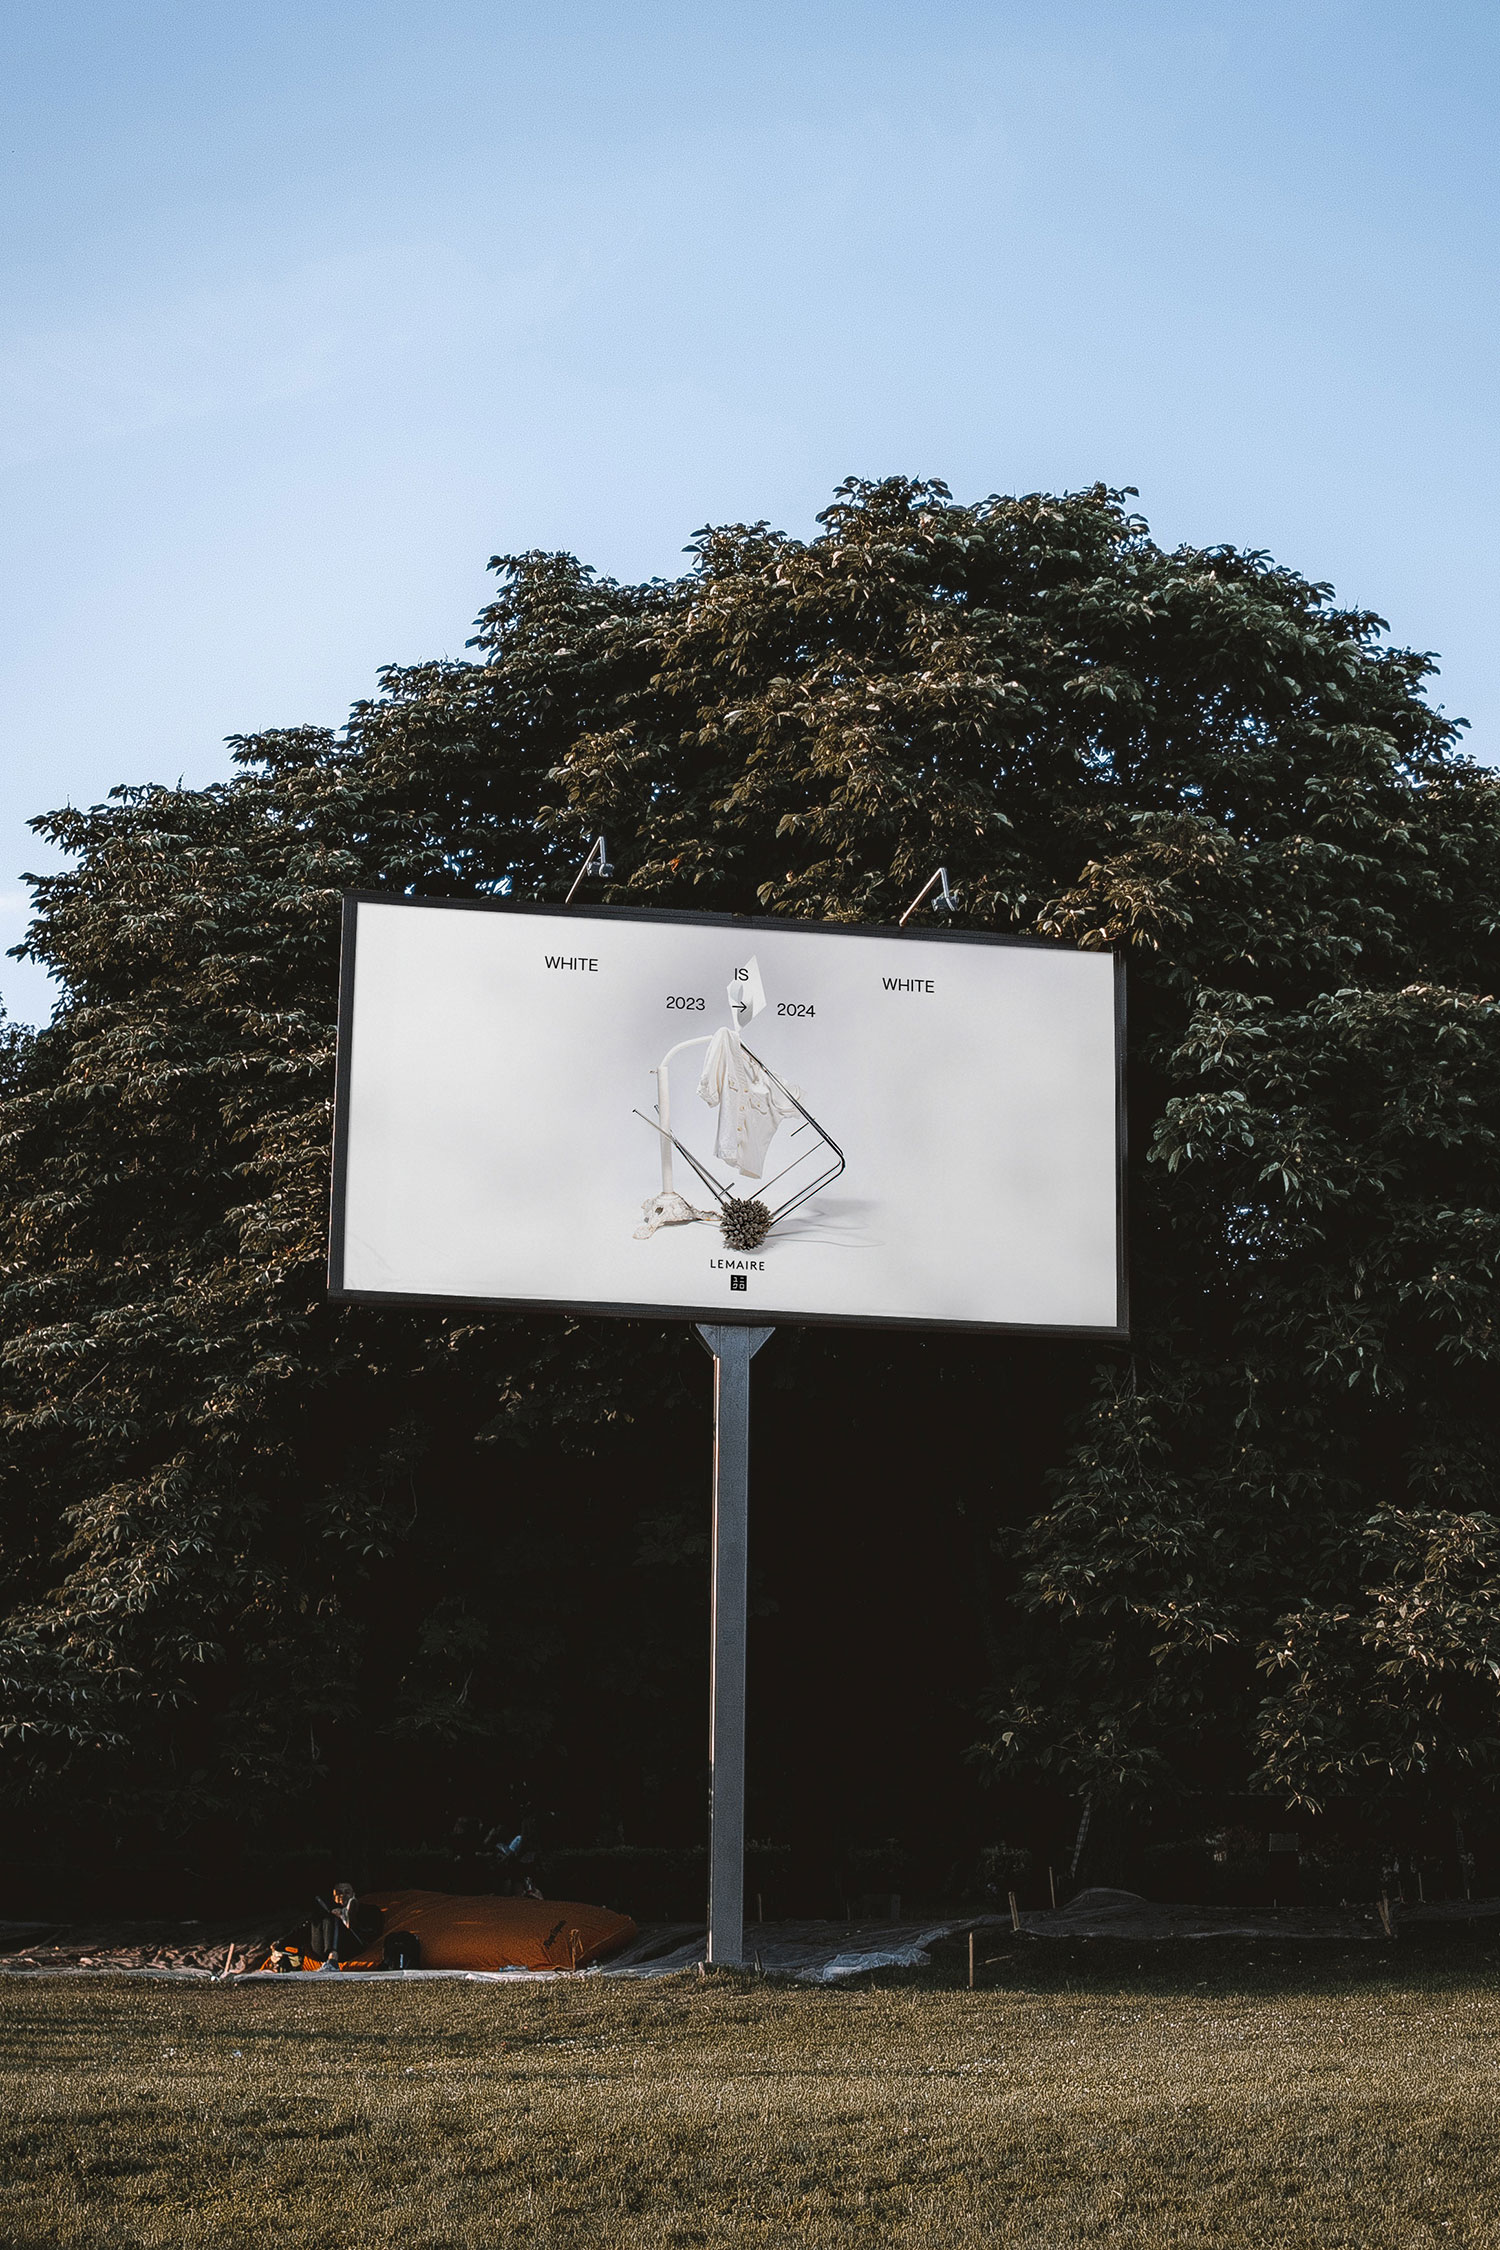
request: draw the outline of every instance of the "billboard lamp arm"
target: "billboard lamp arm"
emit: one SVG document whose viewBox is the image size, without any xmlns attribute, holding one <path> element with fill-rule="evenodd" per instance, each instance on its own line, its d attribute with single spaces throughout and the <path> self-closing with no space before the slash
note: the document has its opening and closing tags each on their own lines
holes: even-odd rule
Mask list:
<svg viewBox="0 0 1500 2250">
<path fill-rule="evenodd" d="M 950 889 L 946 867 L 939 867 L 899 919 L 897 927 L 904 927 L 906 923 L 934 890 L 938 889 L 938 896 L 933 902 L 935 910 L 950 913 L 956 912 L 958 903 L 957 897 Z"/>
<path fill-rule="evenodd" d="M 605 839 L 602 834 L 595 838 L 585 859 L 578 869 L 564 903 L 570 904 L 585 876 L 592 871 L 602 880 L 608 880 L 615 872 L 607 857 Z"/>
</svg>

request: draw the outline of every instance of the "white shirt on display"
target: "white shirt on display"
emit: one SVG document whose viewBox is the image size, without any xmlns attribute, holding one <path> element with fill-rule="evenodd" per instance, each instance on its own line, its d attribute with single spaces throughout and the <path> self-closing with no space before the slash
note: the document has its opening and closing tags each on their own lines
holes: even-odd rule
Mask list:
<svg viewBox="0 0 1500 2250">
<path fill-rule="evenodd" d="M 780 1123 L 798 1112 L 743 1049 L 732 1031 L 721 1027 L 709 1043 L 698 1088 L 700 1099 L 719 1109 L 715 1153 L 748 1178 L 760 1178 L 768 1150 Z"/>
</svg>

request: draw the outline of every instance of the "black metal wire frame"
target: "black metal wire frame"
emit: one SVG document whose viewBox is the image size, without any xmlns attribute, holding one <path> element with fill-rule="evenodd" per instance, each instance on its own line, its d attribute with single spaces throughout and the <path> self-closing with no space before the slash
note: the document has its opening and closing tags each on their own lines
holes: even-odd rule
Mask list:
<svg viewBox="0 0 1500 2250">
<path fill-rule="evenodd" d="M 682 1155 L 723 1208 L 734 1199 L 732 1191 L 720 1185 L 699 1161 L 669 1129 L 662 1126 L 659 1121 L 638 1110 L 632 1110 L 634 1114 L 659 1135 L 669 1140 L 678 1153 Z"/>
<path fill-rule="evenodd" d="M 741 1048 L 814 1131 L 837 1161 L 809 1184 L 771 1211 L 770 1224 L 775 1224 L 838 1178 L 846 1168 L 845 1153 L 779 1076 L 741 1040 Z M 671 1142 L 723 1208 L 736 1199 L 732 1190 L 721 1186 L 676 1135 L 640 1110 L 632 1112 Z M 763 1184 L 760 1195 L 815 1153 L 810 1149 Z"/>
<path fill-rule="evenodd" d="M 836 1160 L 833 1166 L 810 1184 L 771 1212 L 772 1224 L 784 1217 L 838 1178 L 846 1168 L 846 1159 L 840 1147 L 779 1076 L 741 1040 L 742 1049 L 787 1100 L 833 1154 Z M 784 1177 L 794 1166 L 788 1165 L 767 1186 Z M 793 1163 L 801 1163 L 806 1158 L 797 1158 Z"/>
</svg>

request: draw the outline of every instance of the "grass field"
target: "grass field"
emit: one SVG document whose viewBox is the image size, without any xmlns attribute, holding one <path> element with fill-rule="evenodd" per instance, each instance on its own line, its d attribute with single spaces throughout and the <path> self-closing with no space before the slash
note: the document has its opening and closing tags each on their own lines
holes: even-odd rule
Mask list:
<svg viewBox="0 0 1500 2250">
<path fill-rule="evenodd" d="M 739 2246 L 951 2250 L 987 2245 L 1376 2250 L 1500 2244 L 1500 1971 L 1493 1953 L 1431 1962 L 1374 1946 L 1318 1960 L 1179 1947 L 1155 1957 L 1110 1945 L 1007 1949 L 974 1994 L 934 1978 L 859 1990 L 806 1990 L 735 1978 L 613 1985 L 573 1979 L 544 1988 L 286 1983 L 210 1988 L 117 1980 L 0 1982 L 0 2242 L 10 2246 L 330 2246 Z"/>
</svg>

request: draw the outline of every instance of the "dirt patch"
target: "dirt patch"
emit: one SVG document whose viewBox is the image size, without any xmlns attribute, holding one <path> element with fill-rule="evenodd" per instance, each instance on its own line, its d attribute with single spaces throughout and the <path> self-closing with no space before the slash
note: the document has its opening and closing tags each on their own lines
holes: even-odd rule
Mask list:
<svg viewBox="0 0 1500 2250">
<path fill-rule="evenodd" d="M 209 1921 L 94 1921 L 76 1924 L 0 1922 L 0 1972 L 48 1970 L 150 1971 L 204 1976 L 237 1973 L 260 1966 L 275 1941 L 306 1919 L 294 1906 L 262 1916 Z"/>
<path fill-rule="evenodd" d="M 1500 1899 L 1407 1905 L 1391 1900 L 1389 1934 L 1377 1904 L 1357 1904 L 1327 1914 L 1296 1910 L 1243 1911 L 1157 1903 L 1127 1891 L 1092 1888 L 1055 1911 L 1021 1911 L 1018 1932 L 1008 1916 L 974 1915 L 902 1923 L 805 1921 L 748 1925 L 745 1935 L 746 1964 L 806 1982 L 828 1983 L 893 1969 L 926 1967 L 933 1946 L 950 1945 L 971 1930 L 988 1940 L 1034 1941 L 1112 1938 L 1155 1945 L 1207 1939 L 1347 1943 L 1381 1941 L 1400 1930 L 1436 1936 L 1500 1922 Z M 249 1975 L 259 1971 L 273 1943 L 305 1919 L 295 1906 L 277 1912 L 215 1921 L 98 1921 L 80 1924 L 0 1923 L 0 1973 L 139 1973 L 200 1978 Z M 703 1958 L 706 1932 L 701 1924 L 644 1925 L 632 1945 L 591 1974 L 630 1979 L 677 1975 Z"/>
</svg>

